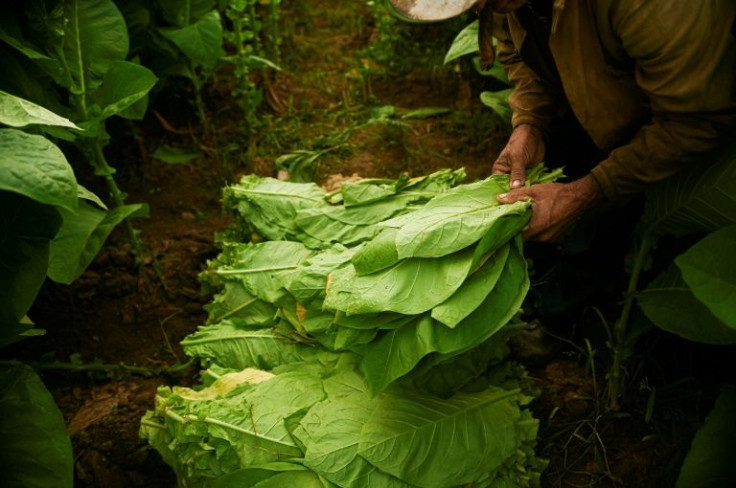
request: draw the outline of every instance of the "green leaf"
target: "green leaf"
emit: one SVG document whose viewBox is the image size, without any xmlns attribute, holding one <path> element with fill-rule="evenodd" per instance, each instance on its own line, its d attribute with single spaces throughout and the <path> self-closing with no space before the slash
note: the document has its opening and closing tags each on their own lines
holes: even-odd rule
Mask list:
<svg viewBox="0 0 736 488">
<path fill-rule="evenodd" d="M 462 353 L 481 344 L 500 330 L 518 311 L 530 285 L 525 264 L 518 242 L 511 247 L 505 262 L 503 271 L 496 285 L 480 306 L 453 328 L 449 328 L 432 320 L 428 317 L 422 317 L 385 334 L 365 348 L 363 361 L 361 365 L 372 392 L 378 393 L 395 380 L 409 373 L 423 357 L 433 353 L 438 353 L 445 359 Z M 491 258 L 501 260 L 502 254 Z"/>
<path fill-rule="evenodd" d="M 261 485 L 257 483 L 273 480 L 283 474 L 297 476 L 305 473 L 311 476 L 315 476 L 314 473 L 308 472 L 307 468 L 297 464 L 282 462 L 275 463 L 269 463 L 261 466 L 242 469 L 219 477 L 213 480 L 207 480 L 202 487 L 207 488 L 231 488 L 235 486 L 263 487 L 268 485 Z M 289 478 L 289 480 L 296 480 L 300 482 L 306 482 L 305 486 L 309 487 L 310 478 L 300 478 Z M 279 482 L 286 481 L 282 478 L 275 481 Z M 320 488 L 324 485 L 313 485 Z"/>
<path fill-rule="evenodd" d="M 209 313 L 208 324 L 217 323 L 227 319 L 236 326 L 248 328 L 267 326 L 273 325 L 276 320 L 276 308 L 271 304 L 260 299 L 248 291 L 244 283 L 236 280 L 227 280 L 222 291 L 216 295 L 212 303 L 203 307 Z"/>
<path fill-rule="evenodd" d="M 473 258 L 473 249 L 471 249 L 434 259 L 416 258 L 406 259 L 387 269 L 368 275 L 358 276 L 354 267 L 350 265 L 335 271 L 329 277 L 324 308 L 342 311 L 349 315 L 391 311 L 411 315 L 417 314 L 427 311 L 443 302 L 457 290 L 469 274 Z"/>
<path fill-rule="evenodd" d="M 477 53 L 479 50 L 478 37 L 479 25 L 479 21 L 477 20 L 467 26 L 457 35 L 445 56 L 444 65 L 458 58 L 468 54 Z"/>
<path fill-rule="evenodd" d="M 34 124 L 68 127 L 78 129 L 78 127 L 69 120 L 25 99 L 14 96 L 3 91 L 0 91 L 0 123 L 13 127 L 23 127 Z"/>
<path fill-rule="evenodd" d="M 439 116 L 445 115 L 451 112 L 451 110 L 447 108 L 441 107 L 427 107 L 409 111 L 400 118 L 405 119 L 426 119 Z"/>
<path fill-rule="evenodd" d="M 158 31 L 173 43 L 190 59 L 195 63 L 209 69 L 213 69 L 215 65 L 223 55 L 222 47 L 223 31 L 220 17 L 218 11 L 212 10 L 193 23 L 179 28 L 162 28 Z"/>
<path fill-rule="evenodd" d="M 736 344 L 736 331 L 726 325 L 715 316 L 711 312 L 703 303 L 696 299 L 691 290 L 683 280 L 678 268 L 673 264 L 644 290 L 637 295 L 638 302 L 647 317 L 657 326 L 667 331 L 693 341 L 709 344 Z"/>
<path fill-rule="evenodd" d="M 0 277 L 0 334 L 6 337 L 13 334 L 6 333 L 5 327 L 15 327 L 23 318 L 33 302 L 45 278 L 49 261 L 49 244 L 61 225 L 61 217 L 55 208 L 41 204 L 23 196 L 12 193 L 0 191 Z"/>
<path fill-rule="evenodd" d="M 155 159 L 171 164 L 186 164 L 195 159 L 202 157 L 203 155 L 202 151 L 193 148 L 183 147 L 174 147 L 167 145 L 161 145 L 156 150 L 151 156 Z"/>
<path fill-rule="evenodd" d="M 512 111 L 508 101 L 510 93 L 514 89 L 510 88 L 508 89 L 493 92 L 489 91 L 482 92 L 480 96 L 481 102 L 485 105 L 489 107 L 505 122 L 507 126 L 511 126 Z"/>
<path fill-rule="evenodd" d="M 58 147 L 42 136 L 28 134 L 15 129 L 0 129 L 0 190 L 5 190 L 24 195 L 41 203 L 62 207 L 72 211 L 77 208 L 77 183 L 72 169 L 65 157 Z"/>
<path fill-rule="evenodd" d="M 683 278 L 697 299 L 708 307 L 711 312 L 727 326 L 736 329 L 736 256 L 734 252 L 736 248 L 736 225 L 717 231 L 704 238 L 682 255 L 676 258 L 675 262 L 680 269 Z"/>
<path fill-rule="evenodd" d="M 381 396 L 361 432 L 358 454 L 379 469 L 408 483 L 419 486 L 457 486 L 473 483 L 502 465 L 506 459 L 514 454 L 520 442 L 517 426 L 520 419 L 519 403 L 521 398 L 518 392 L 492 388 L 476 394 L 458 394 L 448 399 L 439 399 L 433 396 L 404 392 L 400 395 L 385 395 Z"/>
<path fill-rule="evenodd" d="M 281 364 L 302 361 L 315 351 L 268 329 L 251 330 L 238 328 L 228 321 L 218 324 L 200 327 L 199 331 L 188 336 L 180 343 L 188 356 L 208 359 L 220 366 L 237 369 L 243 369 L 249 367 L 255 367 L 261 369 L 271 369 Z"/>
<path fill-rule="evenodd" d="M 0 39 L 18 51 L 49 75 L 58 83 L 64 85 L 64 69 L 61 62 L 41 52 L 23 37 L 16 16 L 12 10 L 12 6 L 6 3 L 2 8 L 8 8 L 8 10 L 0 12 Z M 8 61 L 4 59 L 4 63 Z"/>
<path fill-rule="evenodd" d="M 478 241 L 490 231 L 496 221 L 502 217 L 513 215 L 518 216 L 518 231 L 524 226 L 529 218 L 527 214 L 530 204 L 526 201 L 502 206 L 495 197 L 508 189 L 507 182 L 503 178 L 492 177 L 482 181 L 457 187 L 439 195 L 417 210 L 399 216 L 381 223 L 380 226 L 398 229 L 394 238 L 394 245 L 397 251 L 396 258 L 401 259 L 412 257 L 440 257 L 463 249 Z M 369 243 L 355 255 L 357 261 L 362 253 L 389 254 L 385 248 L 388 244 L 383 240 Z M 372 271 L 361 267 L 354 262 L 359 273 L 363 274 Z M 372 251 L 373 246 L 380 246 L 379 250 Z M 371 260 L 365 260 L 369 265 Z"/>
<path fill-rule="evenodd" d="M 173 463 L 179 474 L 195 486 L 204 481 L 249 467 L 255 467 L 300 458 L 303 454 L 290 436 L 285 420 L 292 417 L 300 418 L 307 409 L 324 398 L 321 378 L 314 373 L 296 371 L 281 374 L 275 377 L 257 371 L 245 372 L 235 374 L 234 381 L 222 392 L 221 378 L 209 387 L 199 391 L 183 388 L 161 388 L 157 396 L 155 414 L 144 420 L 142 434 L 163 451 L 166 459 Z"/>
<path fill-rule="evenodd" d="M 193 23 L 215 8 L 215 0 L 157 0 L 157 5 L 161 8 L 164 17 L 166 21 L 179 27 L 183 27 Z"/>
<path fill-rule="evenodd" d="M 110 63 L 109 67 L 104 76 L 102 85 L 99 90 L 93 93 L 92 99 L 97 102 L 102 109 L 101 120 L 121 113 L 146 96 L 157 81 L 156 76 L 146 67 L 127 61 L 115 61 Z"/>
<path fill-rule="evenodd" d="M 285 241 L 269 241 L 261 243 L 230 246 L 221 258 L 222 265 L 213 272 L 223 279 L 233 279 L 241 281 L 248 292 L 269 303 L 276 303 L 284 296 L 288 280 L 304 261 L 312 256 L 313 252 L 300 243 Z"/>
<path fill-rule="evenodd" d="M 736 223 L 736 142 L 704 157 L 710 164 L 699 164 L 692 168 L 681 172 L 653 186 L 647 192 L 647 201 L 641 223 L 643 230 L 657 236 L 667 234 L 681 236 L 716 230 Z"/>
<path fill-rule="evenodd" d="M 324 193 L 315 183 L 289 183 L 270 178 L 261 178 L 254 175 L 249 175 L 242 178 L 239 184 L 226 188 L 224 192 L 226 203 L 236 208 L 241 217 L 265 237 L 272 240 L 281 240 L 292 237 L 298 232 L 295 222 L 295 218 L 298 212 L 303 209 L 324 206 L 328 205 L 324 200 Z"/>
<path fill-rule="evenodd" d="M 736 425 L 733 421 L 733 416 L 736 409 L 736 387 L 728 386 L 723 388 L 712 410 L 709 414 L 704 424 L 696 434 L 687 456 L 684 461 L 675 488 L 717 488 L 728 487 L 736 485 L 736 465 L 733 461 L 733 454 L 736 450 Z"/>
<path fill-rule="evenodd" d="M 346 397 L 340 398 L 331 398 L 314 406 L 301 421 L 294 434 L 305 447 L 304 464 L 340 487 L 360 486 L 367 487 L 409 488 L 409 485 L 379 470 L 357 454 L 361 431 L 375 404 L 365 392 L 357 391 Z M 323 419 L 331 419 L 328 423 Z"/>
<path fill-rule="evenodd" d="M 71 444 L 62 415 L 55 403 L 53 398 L 37 375 L 26 365 L 0 371 L 0 438 L 4 439 L 0 446 L 0 468 L 3 474 L 3 486 L 10 488 L 72 488 L 74 477 L 72 450 Z"/>
<path fill-rule="evenodd" d="M 496 285 L 504 269 L 508 257 L 510 245 L 506 245 L 496 251 L 487 263 L 469 277 L 453 295 L 445 301 L 432 309 L 431 314 L 432 318 L 448 326 L 453 328 L 480 306 Z"/>
<path fill-rule="evenodd" d="M 335 206 L 310 208 L 299 211 L 296 217 L 296 225 L 310 238 L 315 239 L 321 243 L 338 242 L 348 247 L 372 239 L 380 232 L 380 228 L 375 225 L 398 214 L 406 212 L 411 204 L 423 199 L 422 195 L 408 192 L 389 196 L 383 199 L 359 206 Z"/>
<path fill-rule="evenodd" d="M 147 216 L 148 210 L 146 205 L 140 204 L 121 206 L 109 211 L 101 210 L 80 200 L 77 210 L 73 212 L 63 209 L 59 209 L 63 219 L 62 227 L 51 242 L 48 273 L 49 278 L 60 283 L 69 284 L 78 278 L 89 265 L 100 250 L 112 230 L 127 218 L 134 216 Z"/>
<path fill-rule="evenodd" d="M 129 45 L 128 33 L 124 18 L 112 0 L 64 0 L 63 41 L 62 47 L 53 46 L 57 51 L 57 59 L 63 59 L 63 63 L 70 72 L 74 86 L 68 88 L 80 96 L 89 96 L 95 84 L 94 77 L 102 77 L 115 61 L 124 61 L 128 53 Z"/>
</svg>

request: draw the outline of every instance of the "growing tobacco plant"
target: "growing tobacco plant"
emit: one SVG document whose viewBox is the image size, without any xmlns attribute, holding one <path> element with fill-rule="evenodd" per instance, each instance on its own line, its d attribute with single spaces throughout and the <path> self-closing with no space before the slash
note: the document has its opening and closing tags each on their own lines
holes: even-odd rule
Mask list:
<svg viewBox="0 0 736 488">
<path fill-rule="evenodd" d="M 150 70 L 126 59 L 129 45 L 127 27 L 122 15 L 112 0 L 92 0 L 85 2 L 65 0 L 50 4 L 40 0 L 3 5 L 0 39 L 11 49 L 4 49 L 4 60 L 11 68 L 10 75 L 3 80 L 3 86 L 16 94 L 54 110 L 72 121 L 78 130 L 69 130 L 65 128 L 47 129 L 49 133 L 58 138 L 73 142 L 91 164 L 95 173 L 106 180 L 117 214 L 140 212 L 144 207 L 125 207 L 125 194 L 118 186 L 114 178 L 115 169 L 110 166 L 103 151 L 110 138 L 105 129 L 105 121 L 114 115 L 130 118 L 140 118 L 145 110 L 147 93 L 157 81 Z M 118 215 L 96 213 L 94 208 L 84 207 L 90 219 L 117 219 Z M 138 256 L 142 254 L 141 244 L 131 224 L 125 221 Z"/>
</svg>

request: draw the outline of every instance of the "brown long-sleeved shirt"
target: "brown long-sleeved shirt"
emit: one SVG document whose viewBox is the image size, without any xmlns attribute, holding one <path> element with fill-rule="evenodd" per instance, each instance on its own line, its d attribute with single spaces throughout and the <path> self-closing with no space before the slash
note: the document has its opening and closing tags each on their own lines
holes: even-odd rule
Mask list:
<svg viewBox="0 0 736 488">
<path fill-rule="evenodd" d="M 550 26 L 549 47 L 561 85 L 561 92 L 538 67 L 536 71 L 521 59 L 536 56 L 543 62 L 545 58 L 526 43 L 527 34 L 515 13 L 497 16 L 495 34 L 499 39 L 498 55 L 515 87 L 510 97 L 514 126 L 526 123 L 545 129 L 558 112 L 560 97 L 564 97 L 585 129 L 600 148 L 611 153 L 591 171 L 607 197 L 615 201 L 624 200 L 643 189 L 647 184 L 667 177 L 687 164 L 697 162 L 699 156 L 720 144 L 727 135 L 736 136 L 736 0 L 555 0 Z"/>
</svg>

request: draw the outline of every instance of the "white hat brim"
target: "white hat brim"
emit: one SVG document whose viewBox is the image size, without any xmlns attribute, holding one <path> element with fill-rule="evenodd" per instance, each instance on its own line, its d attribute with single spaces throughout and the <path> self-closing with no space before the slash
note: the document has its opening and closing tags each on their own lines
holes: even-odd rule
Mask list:
<svg viewBox="0 0 736 488">
<path fill-rule="evenodd" d="M 478 0 L 390 0 L 389 3 L 397 15 L 409 21 L 420 22 L 429 22 L 445 20 L 460 15 L 471 8 Z"/>
</svg>

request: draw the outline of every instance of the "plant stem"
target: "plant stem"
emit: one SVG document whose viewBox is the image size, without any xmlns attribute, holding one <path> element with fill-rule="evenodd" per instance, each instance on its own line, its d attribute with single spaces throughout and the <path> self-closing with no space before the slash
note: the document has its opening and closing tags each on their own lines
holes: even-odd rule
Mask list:
<svg viewBox="0 0 736 488">
<path fill-rule="evenodd" d="M 114 373 L 116 372 L 147 377 L 157 376 L 163 374 L 177 374 L 191 367 L 195 363 L 191 361 L 155 369 L 151 368 L 131 366 L 123 364 L 100 364 L 96 363 L 88 364 L 67 363 L 57 362 L 50 363 L 42 362 L 34 362 L 14 360 L 1 360 L 0 367 L 11 367 L 19 365 L 27 365 L 36 370 L 65 371 L 74 372 L 95 372 Z"/>
<path fill-rule="evenodd" d="M 102 149 L 102 145 L 99 138 L 94 138 L 93 149 L 93 162 L 96 173 L 104 177 L 107 182 L 115 207 L 121 207 L 125 205 L 125 193 L 120 190 L 113 176 L 116 171 L 107 162 Z M 133 246 L 136 259 L 139 264 L 142 263 L 143 251 L 143 246 L 130 220 L 127 217 L 124 221 L 125 228 L 129 235 L 131 243 Z"/>
<path fill-rule="evenodd" d="M 609 409 L 617 411 L 620 407 L 619 399 L 623 391 L 623 366 L 628 346 L 628 324 L 635 301 L 635 297 L 644 263 L 651 247 L 652 240 L 649 234 L 645 234 L 640 244 L 629 281 L 622 311 L 620 316 L 614 327 L 613 342 L 611 346 L 613 351 L 613 360 L 609 377 Z"/>
<path fill-rule="evenodd" d="M 194 65 L 191 66 L 192 80 L 195 90 L 195 102 L 197 107 L 199 119 L 202 125 L 205 136 L 209 136 L 210 132 L 210 127 L 209 120 L 206 114 L 205 108 L 201 92 L 203 87 L 204 83 Z"/>
</svg>

